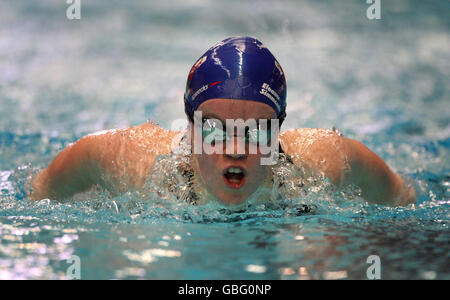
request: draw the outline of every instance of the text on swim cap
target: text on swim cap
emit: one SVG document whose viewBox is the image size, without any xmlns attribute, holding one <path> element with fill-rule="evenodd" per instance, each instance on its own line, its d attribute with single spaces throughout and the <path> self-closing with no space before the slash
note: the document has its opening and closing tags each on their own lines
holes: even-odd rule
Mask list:
<svg viewBox="0 0 450 300">
<path fill-rule="evenodd" d="M 271 89 L 267 83 L 263 83 L 260 93 L 270 99 L 276 106 L 278 111 L 280 111 L 280 106 L 276 100 L 275 101 L 275 97 L 279 102 L 280 100 L 280 98 L 278 94 L 272 89 Z"/>
</svg>

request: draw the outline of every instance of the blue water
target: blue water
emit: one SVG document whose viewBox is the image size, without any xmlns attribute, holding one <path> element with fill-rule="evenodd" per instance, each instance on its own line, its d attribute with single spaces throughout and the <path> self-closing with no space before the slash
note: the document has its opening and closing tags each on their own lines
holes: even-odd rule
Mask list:
<svg viewBox="0 0 450 300">
<path fill-rule="evenodd" d="M 450 137 L 449 79 L 450 61 L 450 1 L 382 1 L 381 20 L 367 20 L 365 1 L 226 1 L 221 2 L 205 1 L 82 1 L 81 21 L 67 21 L 65 1 L 18 1 L 6 0 L 0 7 L 0 279 L 67 279 L 68 258 L 75 254 L 81 258 L 81 279 L 142 278 L 163 279 L 365 279 L 370 254 L 381 257 L 381 279 L 450 279 L 449 213 L 450 195 L 449 159 Z M 288 79 L 288 116 L 282 129 L 309 127 L 330 128 L 335 125 L 347 136 L 361 141 L 383 158 L 392 169 L 413 181 L 418 193 L 418 205 L 402 208 L 390 208 L 368 204 L 346 193 L 319 192 L 278 207 L 255 205 L 244 212 L 233 212 L 211 204 L 199 207 L 129 194 L 113 198 L 98 189 L 82 197 L 83 201 L 62 204 L 45 200 L 30 204 L 26 194 L 30 177 L 45 166 L 68 144 L 91 132 L 141 124 L 149 118 L 168 128 L 173 120 L 184 117 L 182 99 L 187 72 L 195 60 L 211 45 L 227 36 L 243 34 L 259 37 L 279 59 Z M 311 213 L 301 213 L 296 209 L 303 203 L 315 205 Z"/>
</svg>

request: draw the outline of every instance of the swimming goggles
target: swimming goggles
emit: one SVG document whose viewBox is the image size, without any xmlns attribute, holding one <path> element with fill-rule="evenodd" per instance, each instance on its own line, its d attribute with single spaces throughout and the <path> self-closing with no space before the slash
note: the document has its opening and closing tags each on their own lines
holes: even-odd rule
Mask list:
<svg viewBox="0 0 450 300">
<path fill-rule="evenodd" d="M 216 142 L 221 142 L 228 141 L 232 138 L 227 134 L 226 130 L 221 122 L 215 119 L 207 118 L 202 118 L 202 137 L 204 142 L 208 144 L 213 144 Z M 256 128 L 249 128 L 247 125 L 245 128 L 245 142 L 250 143 L 256 145 L 262 145 L 266 146 L 270 143 L 271 137 L 270 122 L 262 122 L 256 124 Z"/>
</svg>

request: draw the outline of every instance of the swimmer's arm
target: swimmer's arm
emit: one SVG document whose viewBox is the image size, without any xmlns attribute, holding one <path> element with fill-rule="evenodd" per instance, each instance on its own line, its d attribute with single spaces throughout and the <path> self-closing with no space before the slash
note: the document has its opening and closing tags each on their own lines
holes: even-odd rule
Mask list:
<svg viewBox="0 0 450 300">
<path fill-rule="evenodd" d="M 415 190 L 406 183 L 398 174 L 394 173 L 382 159 L 360 142 L 347 138 L 343 138 L 347 149 L 347 154 L 350 160 L 351 172 L 343 177 L 343 185 L 354 184 L 360 187 L 362 192 L 362 197 L 372 203 L 394 206 L 400 205 L 403 206 L 415 203 L 416 199 Z"/>
<path fill-rule="evenodd" d="M 91 150 L 95 147 L 96 141 L 88 136 L 72 144 L 66 148 L 52 161 L 48 167 L 40 172 L 34 180 L 32 184 L 32 193 L 30 197 L 32 201 L 40 200 L 46 198 L 58 200 L 62 200 L 80 192 L 87 190 L 96 182 L 100 172 L 96 164 L 92 163 Z"/>
<path fill-rule="evenodd" d="M 416 202 L 414 189 L 408 187 L 400 176 L 391 171 L 385 162 L 378 156 L 361 143 L 355 140 L 343 137 L 331 130 L 319 129 L 297 129 L 288 131 L 280 135 L 280 142 L 284 151 L 292 158 L 295 164 L 305 167 L 307 171 L 322 174 L 330 179 L 332 183 L 338 186 L 356 185 L 361 188 L 362 197 L 372 203 L 388 205 L 405 205 Z"/>
<path fill-rule="evenodd" d="M 107 189 L 115 195 L 133 188 L 138 188 L 142 186 L 157 156 L 171 152 L 171 143 L 179 133 L 165 130 L 153 124 L 146 123 L 140 126 L 119 130 L 107 131 L 101 134 L 94 134 L 85 137 L 63 150 L 51 163 L 48 167 L 39 173 L 33 183 L 33 191 L 30 200 L 38 200 L 46 198 L 61 200 L 68 198 L 77 193 L 85 191 L 97 184 Z"/>
</svg>

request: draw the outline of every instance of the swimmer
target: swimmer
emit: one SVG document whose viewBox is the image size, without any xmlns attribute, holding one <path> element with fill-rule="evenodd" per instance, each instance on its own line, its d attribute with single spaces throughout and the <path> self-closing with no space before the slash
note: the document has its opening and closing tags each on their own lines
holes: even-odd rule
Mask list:
<svg viewBox="0 0 450 300">
<path fill-rule="evenodd" d="M 85 136 L 65 149 L 43 170 L 33 179 L 31 200 L 51 199 L 62 201 L 98 185 L 115 194 L 143 188 L 158 156 L 172 153 L 175 146 L 187 140 L 191 145 L 190 162 L 196 181 L 196 190 L 226 206 L 232 206 L 244 203 L 262 186 L 268 186 L 274 181 L 272 169 L 275 163 L 264 161 L 268 156 L 276 157 L 280 152 L 307 174 L 318 174 L 338 188 L 354 185 L 360 187 L 361 195 L 368 202 L 392 206 L 405 205 L 416 202 L 415 191 L 378 156 L 358 141 L 345 137 L 335 130 L 303 128 L 290 130 L 280 133 L 279 128 L 286 116 L 286 80 L 281 66 L 269 50 L 257 39 L 250 37 L 229 37 L 209 49 L 198 59 L 189 72 L 184 99 L 185 111 L 190 124 L 185 132 L 165 130 L 151 121 L 135 127 L 106 131 Z M 245 123 L 242 130 L 235 124 Z"/>
</svg>

